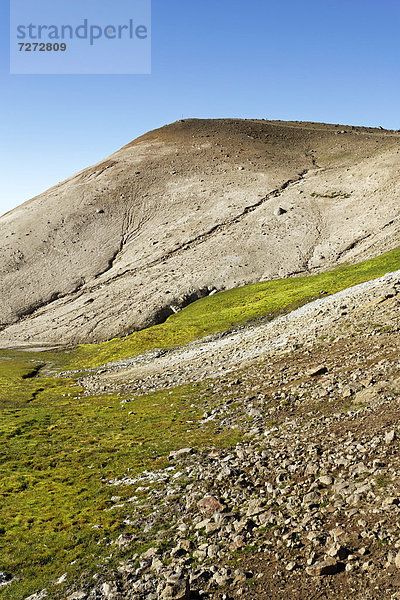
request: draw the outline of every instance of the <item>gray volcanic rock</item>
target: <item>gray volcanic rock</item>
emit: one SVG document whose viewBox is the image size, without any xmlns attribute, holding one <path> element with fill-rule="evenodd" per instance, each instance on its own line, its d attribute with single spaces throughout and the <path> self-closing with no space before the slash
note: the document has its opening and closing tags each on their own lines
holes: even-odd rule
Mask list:
<svg viewBox="0 0 400 600">
<path fill-rule="evenodd" d="M 400 233 L 398 207 L 400 185 L 398 177 L 399 134 L 375 129 L 347 128 L 347 136 L 337 135 L 342 129 L 336 125 L 235 120 L 184 120 L 144 135 L 100 163 L 81 172 L 0 218 L 0 344 L 99 341 L 159 322 L 188 303 L 213 291 L 292 274 L 324 269 L 343 261 L 361 260 L 399 245 Z"/>
</svg>

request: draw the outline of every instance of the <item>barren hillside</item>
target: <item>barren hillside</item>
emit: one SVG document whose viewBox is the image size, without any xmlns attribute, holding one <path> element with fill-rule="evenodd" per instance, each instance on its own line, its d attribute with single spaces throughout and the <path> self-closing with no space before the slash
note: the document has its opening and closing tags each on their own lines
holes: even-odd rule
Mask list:
<svg viewBox="0 0 400 600">
<path fill-rule="evenodd" d="M 258 281 L 326 268 L 344 261 L 356 262 L 400 245 L 399 192 L 399 133 L 379 130 L 319 124 L 232 120 L 184 120 L 157 130 L 130 143 L 103 162 L 81 172 L 0 218 L 0 343 L 99 341 L 159 322 L 190 301 L 211 292 Z"/>
</svg>

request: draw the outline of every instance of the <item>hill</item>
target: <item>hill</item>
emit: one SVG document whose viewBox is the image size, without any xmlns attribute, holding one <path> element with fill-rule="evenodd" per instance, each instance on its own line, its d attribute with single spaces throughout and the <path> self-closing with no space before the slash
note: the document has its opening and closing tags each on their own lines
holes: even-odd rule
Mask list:
<svg viewBox="0 0 400 600">
<path fill-rule="evenodd" d="M 81 172 L 0 218 L 0 324 L 0 345 L 104 341 L 160 322 L 192 301 L 212 293 L 262 281 L 323 271 L 342 262 L 359 262 L 400 246 L 398 160 L 400 133 L 375 129 L 311 123 L 241 120 L 183 120 L 144 135 L 100 163 Z"/>
</svg>

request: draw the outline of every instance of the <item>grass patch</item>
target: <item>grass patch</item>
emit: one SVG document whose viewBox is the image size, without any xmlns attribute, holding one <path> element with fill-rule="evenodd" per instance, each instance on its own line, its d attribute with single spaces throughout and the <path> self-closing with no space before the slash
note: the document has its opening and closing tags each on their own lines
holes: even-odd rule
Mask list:
<svg viewBox="0 0 400 600">
<path fill-rule="evenodd" d="M 74 396 L 82 392 L 82 388 L 77 388 L 73 379 L 63 379 L 54 377 L 42 378 L 36 377 L 43 365 L 36 360 L 23 357 L 14 358 L 11 352 L 8 352 L 8 356 L 0 356 L 0 406 L 2 410 L 6 408 L 13 409 L 18 409 L 25 406 L 31 402 L 37 401 L 43 392 L 48 401 L 52 402 L 70 396 Z"/>
<path fill-rule="evenodd" d="M 350 266 L 343 266 L 321 274 L 269 281 L 246 286 L 223 292 L 196 301 L 178 313 L 171 316 L 162 324 L 132 334 L 123 338 L 118 338 L 98 344 L 81 345 L 69 353 L 59 353 L 53 358 L 66 368 L 73 369 L 95 367 L 108 362 L 133 356 L 154 348 L 166 349 L 184 344 L 207 335 L 218 333 L 262 317 L 271 318 L 279 313 L 288 311 L 319 296 L 332 294 L 352 286 L 381 276 L 388 272 L 400 269 L 400 248 L 373 259 Z"/>
<path fill-rule="evenodd" d="M 376 485 L 380 488 L 386 488 L 388 484 L 388 480 L 386 476 L 384 475 L 380 476 L 377 476 L 375 480 L 376 481 Z"/>
</svg>

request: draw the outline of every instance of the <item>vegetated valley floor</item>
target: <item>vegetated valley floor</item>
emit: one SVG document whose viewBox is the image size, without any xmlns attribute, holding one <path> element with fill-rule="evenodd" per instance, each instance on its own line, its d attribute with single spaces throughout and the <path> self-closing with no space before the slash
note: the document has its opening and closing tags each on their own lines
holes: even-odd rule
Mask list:
<svg viewBox="0 0 400 600">
<path fill-rule="evenodd" d="M 3 351 L 0 364 L 3 420 L 1 534 L 3 545 L 0 568 L 3 580 L 0 595 L 8 600 L 55 598 L 74 600 L 116 600 L 208 598 L 385 599 L 400 598 L 400 560 L 399 349 L 400 271 L 315 301 L 275 320 L 191 344 L 186 349 L 165 351 L 164 355 L 134 360 L 136 372 L 123 376 L 127 365 L 112 365 L 58 377 L 51 364 L 68 363 L 68 355 Z M 171 373 L 165 372 L 170 359 Z"/>
</svg>

